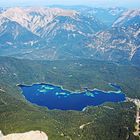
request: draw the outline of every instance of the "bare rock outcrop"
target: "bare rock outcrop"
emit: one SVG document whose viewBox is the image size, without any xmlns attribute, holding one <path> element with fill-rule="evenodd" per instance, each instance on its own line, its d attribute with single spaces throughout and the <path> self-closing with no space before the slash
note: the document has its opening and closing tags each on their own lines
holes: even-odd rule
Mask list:
<svg viewBox="0 0 140 140">
<path fill-rule="evenodd" d="M 0 130 L 0 140 L 48 140 L 48 137 L 44 132 L 40 131 L 33 131 L 22 133 L 15 133 L 4 136 Z"/>
</svg>

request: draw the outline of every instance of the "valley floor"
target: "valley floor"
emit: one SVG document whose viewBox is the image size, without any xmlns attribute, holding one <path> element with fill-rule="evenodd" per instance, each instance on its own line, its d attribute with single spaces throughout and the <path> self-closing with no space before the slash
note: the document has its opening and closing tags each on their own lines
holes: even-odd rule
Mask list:
<svg viewBox="0 0 140 140">
<path fill-rule="evenodd" d="M 120 140 L 126 140 L 127 136 L 129 136 L 131 140 L 139 140 L 133 133 L 135 130 L 135 122 L 136 112 L 137 108 L 133 102 L 109 103 L 104 104 L 101 106 L 93 107 L 89 107 L 83 111 L 72 111 L 50 110 L 33 105 L 26 101 L 17 85 L 18 84 L 24 84 L 31 85 L 34 83 L 51 83 L 55 85 L 62 85 L 66 89 L 74 91 L 79 90 L 83 90 L 83 87 L 87 87 L 90 89 L 98 88 L 107 91 L 112 89 L 108 85 L 108 83 L 117 83 L 121 86 L 123 91 L 127 97 L 140 99 L 140 68 L 135 66 L 127 65 L 117 65 L 113 63 L 99 61 L 87 60 L 57 61 L 40 61 L 20 60 L 13 58 L 4 57 L 0 57 L 0 128 L 5 136 L 9 134 L 18 133 L 22 133 L 39 130 L 47 134 L 50 140 L 66 140 L 70 139 L 75 140 Z"/>
</svg>

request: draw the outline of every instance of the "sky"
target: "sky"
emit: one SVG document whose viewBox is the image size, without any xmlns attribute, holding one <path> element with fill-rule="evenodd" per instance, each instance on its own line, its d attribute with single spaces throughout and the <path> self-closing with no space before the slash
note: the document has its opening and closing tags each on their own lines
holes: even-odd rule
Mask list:
<svg viewBox="0 0 140 140">
<path fill-rule="evenodd" d="M 84 5 L 96 7 L 118 7 L 135 8 L 140 8 L 140 0 L 0 0 L 0 7 L 4 7 L 19 6 L 39 6 L 56 5 Z"/>
</svg>

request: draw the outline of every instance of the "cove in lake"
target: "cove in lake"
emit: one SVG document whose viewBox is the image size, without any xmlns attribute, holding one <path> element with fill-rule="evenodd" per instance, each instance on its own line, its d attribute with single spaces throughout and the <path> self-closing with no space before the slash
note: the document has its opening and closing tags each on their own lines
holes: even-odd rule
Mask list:
<svg viewBox="0 0 140 140">
<path fill-rule="evenodd" d="M 48 109 L 52 109 L 69 110 L 75 110 L 82 111 L 85 107 L 90 106 L 97 106 L 102 104 L 106 102 L 120 102 L 125 101 L 125 95 L 126 94 L 122 93 L 120 86 L 118 86 L 115 84 L 111 84 L 109 85 L 115 88 L 114 91 L 107 91 L 109 92 L 99 90 L 97 89 L 92 90 L 88 90 L 88 88 L 85 88 L 85 91 L 78 93 L 77 91 L 77 93 L 66 90 L 61 87 L 49 84 L 35 84 L 31 86 L 21 85 L 18 86 L 23 90 L 23 94 L 28 101 L 37 105 L 42 106 L 48 107 Z"/>
</svg>

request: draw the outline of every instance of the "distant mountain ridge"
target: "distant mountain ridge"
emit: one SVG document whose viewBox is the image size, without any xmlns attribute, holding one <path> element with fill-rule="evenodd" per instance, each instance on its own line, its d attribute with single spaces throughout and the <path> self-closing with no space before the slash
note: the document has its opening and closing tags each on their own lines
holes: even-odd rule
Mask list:
<svg viewBox="0 0 140 140">
<path fill-rule="evenodd" d="M 140 34 L 140 9 L 130 10 L 116 7 L 112 8 L 94 8 L 81 6 L 77 7 L 53 7 L 42 7 L 38 8 L 32 7 L 24 7 L 26 8 L 17 7 L 4 9 L 0 8 L 0 48 L 1 50 L 0 55 L 8 55 L 20 58 L 37 59 L 52 59 L 50 60 L 65 59 L 89 58 L 96 59 L 102 59 L 114 61 L 132 61 L 136 64 L 139 60 Z"/>
</svg>

